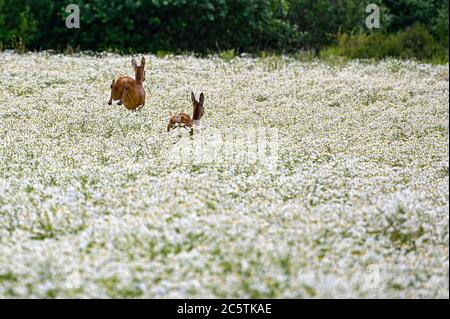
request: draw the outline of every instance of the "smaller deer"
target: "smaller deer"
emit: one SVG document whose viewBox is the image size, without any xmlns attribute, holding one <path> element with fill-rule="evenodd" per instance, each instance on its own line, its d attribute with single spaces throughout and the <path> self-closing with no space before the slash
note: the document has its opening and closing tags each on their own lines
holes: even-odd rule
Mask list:
<svg viewBox="0 0 450 319">
<path fill-rule="evenodd" d="M 129 110 L 135 110 L 139 108 L 145 106 L 145 101 L 146 95 L 145 91 L 143 87 L 143 83 L 145 80 L 145 58 L 143 57 L 141 61 L 141 66 L 138 66 L 136 61 L 133 57 L 132 62 L 132 66 L 135 72 L 135 79 L 127 76 L 121 77 L 120 76 L 117 80 L 113 80 L 111 86 L 111 95 L 108 104 L 112 105 L 113 100 L 115 101 L 119 100 L 118 105 L 124 105 Z"/>
<path fill-rule="evenodd" d="M 203 93 L 201 93 L 198 101 L 197 101 L 194 93 L 192 91 L 191 95 L 191 99 L 193 104 L 193 117 L 191 118 L 189 114 L 182 112 L 175 114 L 170 113 L 169 123 L 167 127 L 168 133 L 172 129 L 179 127 L 185 127 L 191 129 L 191 135 L 195 134 L 199 134 L 201 129 L 201 120 L 204 114 L 204 100 L 205 98 Z"/>
</svg>

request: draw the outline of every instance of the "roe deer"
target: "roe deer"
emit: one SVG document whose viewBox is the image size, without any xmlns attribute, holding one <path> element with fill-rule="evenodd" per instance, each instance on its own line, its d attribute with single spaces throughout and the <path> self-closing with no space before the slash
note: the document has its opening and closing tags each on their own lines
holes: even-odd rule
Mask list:
<svg viewBox="0 0 450 319">
<path fill-rule="evenodd" d="M 193 105 L 193 117 L 191 118 L 189 114 L 182 112 L 175 114 L 170 113 L 169 125 L 168 123 L 167 130 L 168 132 L 172 129 L 179 127 L 184 127 L 191 128 L 191 135 L 195 133 L 196 134 L 200 134 L 201 124 L 201 120 L 204 114 L 204 100 L 205 98 L 203 93 L 200 94 L 199 101 L 197 101 L 193 92 L 191 94 L 191 98 Z"/>
<path fill-rule="evenodd" d="M 145 80 L 145 58 L 143 57 L 141 61 L 141 66 L 138 66 L 136 61 L 133 57 L 132 62 L 132 66 L 135 72 L 135 80 L 127 76 L 123 77 L 119 77 L 117 80 L 113 80 L 111 87 L 111 96 L 108 104 L 111 105 L 113 100 L 119 100 L 118 106 L 124 104 L 128 110 L 136 110 L 138 107 L 145 106 L 145 99 L 146 95 L 145 91 L 143 87 L 143 83 Z"/>
</svg>

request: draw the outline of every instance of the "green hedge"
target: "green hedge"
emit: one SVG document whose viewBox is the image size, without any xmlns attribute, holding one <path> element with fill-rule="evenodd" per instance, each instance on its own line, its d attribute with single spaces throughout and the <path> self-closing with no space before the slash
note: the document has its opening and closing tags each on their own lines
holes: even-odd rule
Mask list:
<svg viewBox="0 0 450 319">
<path fill-rule="evenodd" d="M 20 39 L 29 49 L 63 49 L 68 46 L 79 47 L 83 50 L 149 51 L 155 52 L 159 50 L 172 51 L 183 50 L 202 52 L 235 48 L 244 51 L 254 51 L 262 49 L 277 49 L 285 47 L 289 49 L 296 45 L 296 29 L 287 21 L 288 1 L 282 0 L 108 0 L 70 1 L 79 4 L 81 13 L 81 29 L 66 29 L 64 20 L 67 15 L 64 10 L 68 2 L 60 0 L 0 0 L 0 41 L 6 47 L 14 46 Z"/>
<path fill-rule="evenodd" d="M 349 34 L 344 33 L 338 35 L 338 44 L 326 49 L 321 52 L 321 57 L 340 56 L 350 58 L 359 58 L 380 60 L 389 57 L 394 57 L 408 59 L 417 59 L 434 63 L 447 63 L 449 59 L 448 49 L 436 40 L 427 30 L 423 25 L 419 24 L 396 33 L 389 33 L 377 32 Z"/>
<path fill-rule="evenodd" d="M 232 50 L 239 52 L 275 51 L 288 53 L 306 49 L 316 51 L 337 43 L 341 46 L 352 43 L 339 38 L 338 34 L 354 34 L 355 30 L 363 30 L 357 41 L 374 40 L 390 32 L 401 32 L 417 22 L 424 22 L 426 31 L 439 46 L 448 48 L 448 0 L 294 0 L 85 0 L 0 0 L 0 48 L 9 48 L 38 50 L 47 49 L 63 50 L 69 47 L 95 51 L 142 52 L 176 52 L 191 51 L 203 53 Z M 364 29 L 365 8 L 370 3 L 380 4 L 382 11 L 382 31 L 370 32 Z M 81 12 L 81 29 L 69 29 L 65 28 L 66 7 L 69 2 L 79 4 Z M 409 56 L 410 51 L 400 54 Z"/>
</svg>

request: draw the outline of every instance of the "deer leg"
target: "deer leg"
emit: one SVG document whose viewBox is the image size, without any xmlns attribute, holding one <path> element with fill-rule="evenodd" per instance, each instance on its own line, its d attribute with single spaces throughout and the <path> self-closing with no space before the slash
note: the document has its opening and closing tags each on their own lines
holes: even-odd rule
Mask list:
<svg viewBox="0 0 450 319">
<path fill-rule="evenodd" d="M 111 93 L 110 100 L 108 102 L 109 105 L 112 105 L 113 99 L 112 100 L 113 93 L 113 89 L 111 89 Z"/>
<path fill-rule="evenodd" d="M 145 107 L 146 97 L 145 91 L 142 91 L 141 93 L 142 105 L 140 107 L 141 109 Z"/>
<path fill-rule="evenodd" d="M 113 92 L 115 81 L 114 79 L 112 82 L 111 88 L 111 92 L 110 99 L 108 103 L 110 105 L 112 105 L 113 99 Z"/>
<path fill-rule="evenodd" d="M 122 95 L 118 104 L 118 105 L 122 105 L 123 103 L 123 101 L 125 97 L 128 87 L 126 85 L 122 93 Z"/>
</svg>

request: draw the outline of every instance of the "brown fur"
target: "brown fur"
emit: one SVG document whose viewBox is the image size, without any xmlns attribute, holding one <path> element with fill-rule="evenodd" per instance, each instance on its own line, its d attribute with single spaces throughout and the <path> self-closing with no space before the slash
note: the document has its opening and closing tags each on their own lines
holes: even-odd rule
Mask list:
<svg viewBox="0 0 450 319">
<path fill-rule="evenodd" d="M 174 129 L 177 125 L 181 126 L 182 125 L 186 126 L 184 127 L 192 128 L 193 124 L 193 122 L 189 114 L 182 112 L 181 113 L 175 114 L 170 114 L 169 125 L 168 123 L 167 129 L 168 133 L 171 129 Z"/>
<path fill-rule="evenodd" d="M 137 108 L 145 106 L 145 101 L 146 95 L 145 91 L 143 87 L 143 82 L 145 79 L 145 58 L 143 57 L 141 61 L 141 66 L 137 66 L 136 60 L 132 59 L 132 66 L 135 72 L 135 80 L 130 77 L 120 77 L 116 80 L 112 82 L 111 89 L 111 96 L 108 104 L 111 105 L 113 101 L 119 100 L 118 106 L 124 104 L 128 110 L 136 110 Z"/>
</svg>

